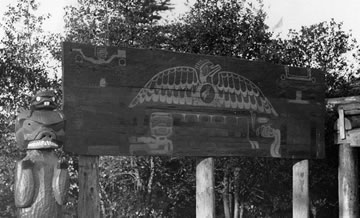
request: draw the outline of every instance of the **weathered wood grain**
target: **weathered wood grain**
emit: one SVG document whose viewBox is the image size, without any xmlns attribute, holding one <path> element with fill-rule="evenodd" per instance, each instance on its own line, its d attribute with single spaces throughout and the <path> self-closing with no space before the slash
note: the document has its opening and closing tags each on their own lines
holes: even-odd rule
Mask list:
<svg viewBox="0 0 360 218">
<path fill-rule="evenodd" d="M 310 212 L 309 208 L 310 204 L 309 193 L 309 161 L 307 160 L 302 160 L 293 165 L 293 218 L 309 218 L 310 216 Z"/>
<path fill-rule="evenodd" d="M 79 186 L 78 209 L 78 218 L 97 218 L 101 217 L 100 214 L 100 201 L 99 192 L 100 194 L 99 185 L 99 171 L 98 167 L 99 163 L 99 157 L 97 156 L 79 155 Z"/>
<path fill-rule="evenodd" d="M 358 183 L 358 158 L 357 149 L 352 147 L 348 144 L 341 144 L 339 147 L 339 160 L 338 183 L 339 205 L 339 217 L 345 217 L 354 218 L 359 217 L 359 209 L 358 204 L 359 206 Z"/>
<path fill-rule="evenodd" d="M 196 173 L 196 218 L 215 218 L 215 188 L 214 165 L 214 158 L 209 157 L 207 158 L 202 158 L 197 160 Z"/>
<path fill-rule="evenodd" d="M 92 155 L 166 155 L 197 156 L 265 156 L 295 158 L 322 158 L 324 154 L 324 74 L 318 70 L 288 67 L 257 61 L 247 61 L 236 58 L 178 53 L 160 50 L 110 47 L 106 48 L 72 43 L 63 43 L 63 70 L 64 110 L 67 120 L 67 137 L 64 150 L 74 153 Z"/>
</svg>

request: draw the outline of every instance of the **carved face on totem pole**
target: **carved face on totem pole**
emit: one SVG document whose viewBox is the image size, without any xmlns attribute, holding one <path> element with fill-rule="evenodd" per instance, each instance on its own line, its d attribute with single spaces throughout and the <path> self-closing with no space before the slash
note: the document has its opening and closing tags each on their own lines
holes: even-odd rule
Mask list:
<svg viewBox="0 0 360 218">
<path fill-rule="evenodd" d="M 38 92 L 31 100 L 31 109 L 34 110 L 52 110 L 56 109 L 57 106 L 55 102 L 55 93 L 52 91 L 40 91 L 42 92 Z"/>
<path fill-rule="evenodd" d="M 64 141 L 65 135 L 64 126 L 65 128 L 65 119 L 63 113 L 57 110 L 55 110 L 56 106 L 55 101 L 55 94 L 51 91 L 43 91 L 36 94 L 32 99 L 30 108 L 32 110 L 23 110 L 19 113 L 15 123 L 16 139 L 17 144 L 20 148 L 29 150 L 34 149 L 53 149 L 58 148 L 62 146 Z"/>
</svg>

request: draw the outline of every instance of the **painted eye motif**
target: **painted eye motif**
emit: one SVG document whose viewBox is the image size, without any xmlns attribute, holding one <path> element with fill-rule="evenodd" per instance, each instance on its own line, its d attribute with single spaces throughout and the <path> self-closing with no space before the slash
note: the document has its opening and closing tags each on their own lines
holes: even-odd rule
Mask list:
<svg viewBox="0 0 360 218">
<path fill-rule="evenodd" d="M 25 122 L 24 120 L 23 126 L 31 126 L 32 125 L 30 121 L 26 120 Z"/>
<path fill-rule="evenodd" d="M 36 96 L 36 101 L 40 101 L 41 99 L 42 98 L 38 96 L 37 98 Z"/>
</svg>

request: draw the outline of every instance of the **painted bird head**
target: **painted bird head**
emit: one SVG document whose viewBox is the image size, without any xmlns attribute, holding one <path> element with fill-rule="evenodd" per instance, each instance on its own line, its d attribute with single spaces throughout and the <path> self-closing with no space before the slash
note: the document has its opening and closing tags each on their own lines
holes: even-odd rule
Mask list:
<svg viewBox="0 0 360 218">
<path fill-rule="evenodd" d="M 41 91 L 35 94 L 35 95 L 31 100 L 31 107 L 30 105 L 31 110 L 52 110 L 56 109 L 55 97 L 55 93 L 53 91 L 49 90 L 44 90 L 46 91 Z"/>
<path fill-rule="evenodd" d="M 198 70 L 199 74 L 199 78 L 201 83 L 205 83 L 207 78 L 211 76 L 217 72 L 221 70 L 221 66 L 219 65 L 214 65 L 211 61 L 204 59 L 205 60 L 200 60 L 200 61 L 196 63 L 195 68 Z"/>
</svg>

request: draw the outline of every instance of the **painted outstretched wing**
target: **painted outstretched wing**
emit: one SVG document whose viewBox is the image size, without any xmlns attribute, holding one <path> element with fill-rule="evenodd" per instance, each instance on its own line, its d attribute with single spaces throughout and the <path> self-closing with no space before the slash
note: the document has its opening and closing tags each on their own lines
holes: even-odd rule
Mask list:
<svg viewBox="0 0 360 218">
<path fill-rule="evenodd" d="M 190 105 L 192 104 L 193 96 L 199 83 L 198 75 L 195 69 L 191 67 L 185 66 L 177 66 L 162 71 L 153 76 L 139 92 L 131 102 L 129 105 L 130 108 L 135 107 L 136 105 L 148 102 L 156 103 L 160 102 L 170 104 L 185 104 Z"/>
<path fill-rule="evenodd" d="M 271 114 L 275 116 L 279 116 L 275 110 L 268 99 L 264 95 L 258 86 L 248 79 L 244 77 L 234 73 L 225 71 L 220 71 L 211 76 L 207 78 L 207 82 L 213 84 L 217 88 L 218 94 L 218 102 L 220 102 L 220 106 L 227 108 L 239 109 L 253 111 L 259 113 Z"/>
</svg>

